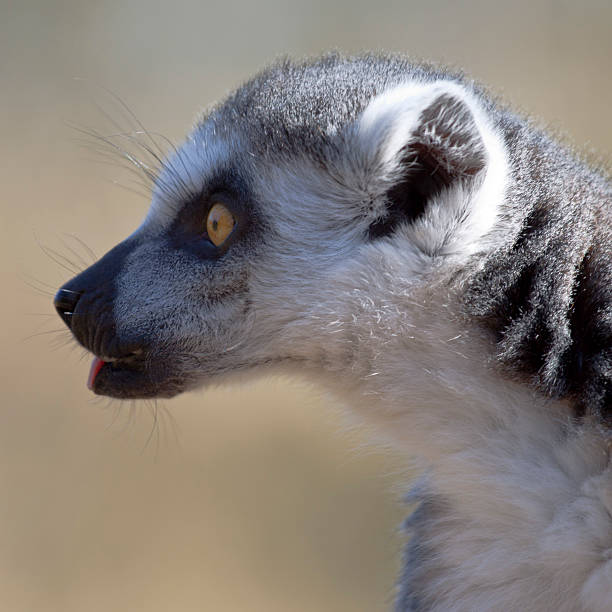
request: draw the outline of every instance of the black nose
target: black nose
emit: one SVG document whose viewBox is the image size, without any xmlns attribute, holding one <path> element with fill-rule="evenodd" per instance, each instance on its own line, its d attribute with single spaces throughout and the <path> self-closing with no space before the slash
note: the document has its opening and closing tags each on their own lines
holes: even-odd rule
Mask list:
<svg viewBox="0 0 612 612">
<path fill-rule="evenodd" d="M 72 324 L 72 316 L 76 306 L 83 292 L 79 292 L 67 289 L 60 289 L 55 296 L 54 301 L 54 305 L 59 315 L 68 327 L 71 328 Z"/>
</svg>

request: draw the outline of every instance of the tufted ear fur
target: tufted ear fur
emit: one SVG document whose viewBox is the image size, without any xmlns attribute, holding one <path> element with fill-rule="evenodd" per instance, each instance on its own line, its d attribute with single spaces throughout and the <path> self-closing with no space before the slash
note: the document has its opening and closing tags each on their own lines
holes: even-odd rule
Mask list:
<svg viewBox="0 0 612 612">
<path fill-rule="evenodd" d="M 420 250 L 431 255 L 473 252 L 478 249 L 481 238 L 493 228 L 503 202 L 507 172 L 506 156 L 502 140 L 481 108 L 479 100 L 463 86 L 451 81 L 441 81 L 428 84 L 411 84 L 390 90 L 373 99 L 359 118 L 356 132 L 360 157 L 367 160 L 365 166 L 379 189 L 384 203 L 369 226 L 369 234 L 372 239 L 392 234 L 402 227 Z"/>
</svg>

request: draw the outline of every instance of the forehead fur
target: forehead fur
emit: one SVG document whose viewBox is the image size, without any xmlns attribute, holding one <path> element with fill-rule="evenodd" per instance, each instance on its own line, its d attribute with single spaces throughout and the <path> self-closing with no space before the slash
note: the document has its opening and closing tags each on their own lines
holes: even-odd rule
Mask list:
<svg viewBox="0 0 612 612">
<path fill-rule="evenodd" d="M 238 174 L 244 179 L 259 176 L 262 171 L 280 163 L 286 164 L 295 158 L 307 158 L 316 165 L 324 167 L 344 153 L 338 149 L 337 134 L 361 114 L 374 97 L 393 88 L 408 84 L 425 84 L 440 80 L 453 81 L 467 87 L 489 111 L 493 107 L 472 82 L 466 82 L 461 74 L 425 64 L 416 64 L 401 56 L 374 54 L 346 57 L 334 53 L 316 59 L 299 62 L 283 60 L 269 67 L 241 86 L 226 99 L 201 118 L 186 141 L 167 161 L 159 176 L 149 219 L 171 221 L 181 202 L 202 192 L 219 173 L 227 177 Z"/>
<path fill-rule="evenodd" d="M 346 58 L 334 53 L 315 60 L 298 63 L 282 61 L 265 70 L 238 89 L 200 123 L 214 122 L 216 134 L 224 134 L 237 128 L 245 135 L 253 153 L 260 155 L 295 155 L 307 151 L 313 156 L 324 151 L 331 137 L 359 115 L 373 97 L 395 86 L 409 82 L 429 82 L 441 79 L 462 81 L 462 75 L 437 69 L 429 65 L 409 63 L 406 59 L 396 56 L 368 55 Z"/>
</svg>

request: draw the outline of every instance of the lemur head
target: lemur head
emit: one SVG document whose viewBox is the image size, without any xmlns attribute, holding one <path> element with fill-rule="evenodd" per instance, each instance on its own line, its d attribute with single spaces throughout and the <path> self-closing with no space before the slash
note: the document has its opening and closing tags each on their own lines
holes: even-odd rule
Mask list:
<svg viewBox="0 0 612 612">
<path fill-rule="evenodd" d="M 348 371 L 356 366 L 356 355 L 381 351 L 395 331 L 380 321 L 378 347 L 358 323 L 370 300 L 379 316 L 390 308 L 411 327 L 421 296 L 486 252 L 503 216 L 507 168 L 505 149 L 485 99 L 459 77 L 411 65 L 399 59 L 364 57 L 348 60 L 333 56 L 305 64 L 280 63 L 251 80 L 203 118 L 160 172 L 150 210 L 142 225 L 128 238 L 59 290 L 54 304 L 79 343 L 95 355 L 89 383 L 95 393 L 122 398 L 167 397 L 231 374 L 275 366 Z"/>
</svg>

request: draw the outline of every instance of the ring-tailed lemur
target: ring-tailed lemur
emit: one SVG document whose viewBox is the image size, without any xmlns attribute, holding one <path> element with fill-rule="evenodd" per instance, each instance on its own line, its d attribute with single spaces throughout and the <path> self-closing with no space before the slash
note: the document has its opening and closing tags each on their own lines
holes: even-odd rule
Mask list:
<svg viewBox="0 0 612 612">
<path fill-rule="evenodd" d="M 429 467 L 411 496 L 421 504 L 408 522 L 412 534 L 397 601 L 397 610 L 478 611 L 487 610 L 612 611 L 612 470 L 610 463 L 612 400 L 612 186 L 604 173 L 589 166 L 537 128 L 496 103 L 463 76 L 387 56 L 330 57 L 302 63 L 280 62 L 257 76 L 202 118 L 160 172 L 147 218 L 132 235 L 59 290 L 54 305 L 78 341 L 95 355 L 88 384 L 95 393 L 121 398 L 169 397 L 230 375 L 278 370 L 316 377 L 410 453 L 422 457 Z"/>
</svg>

